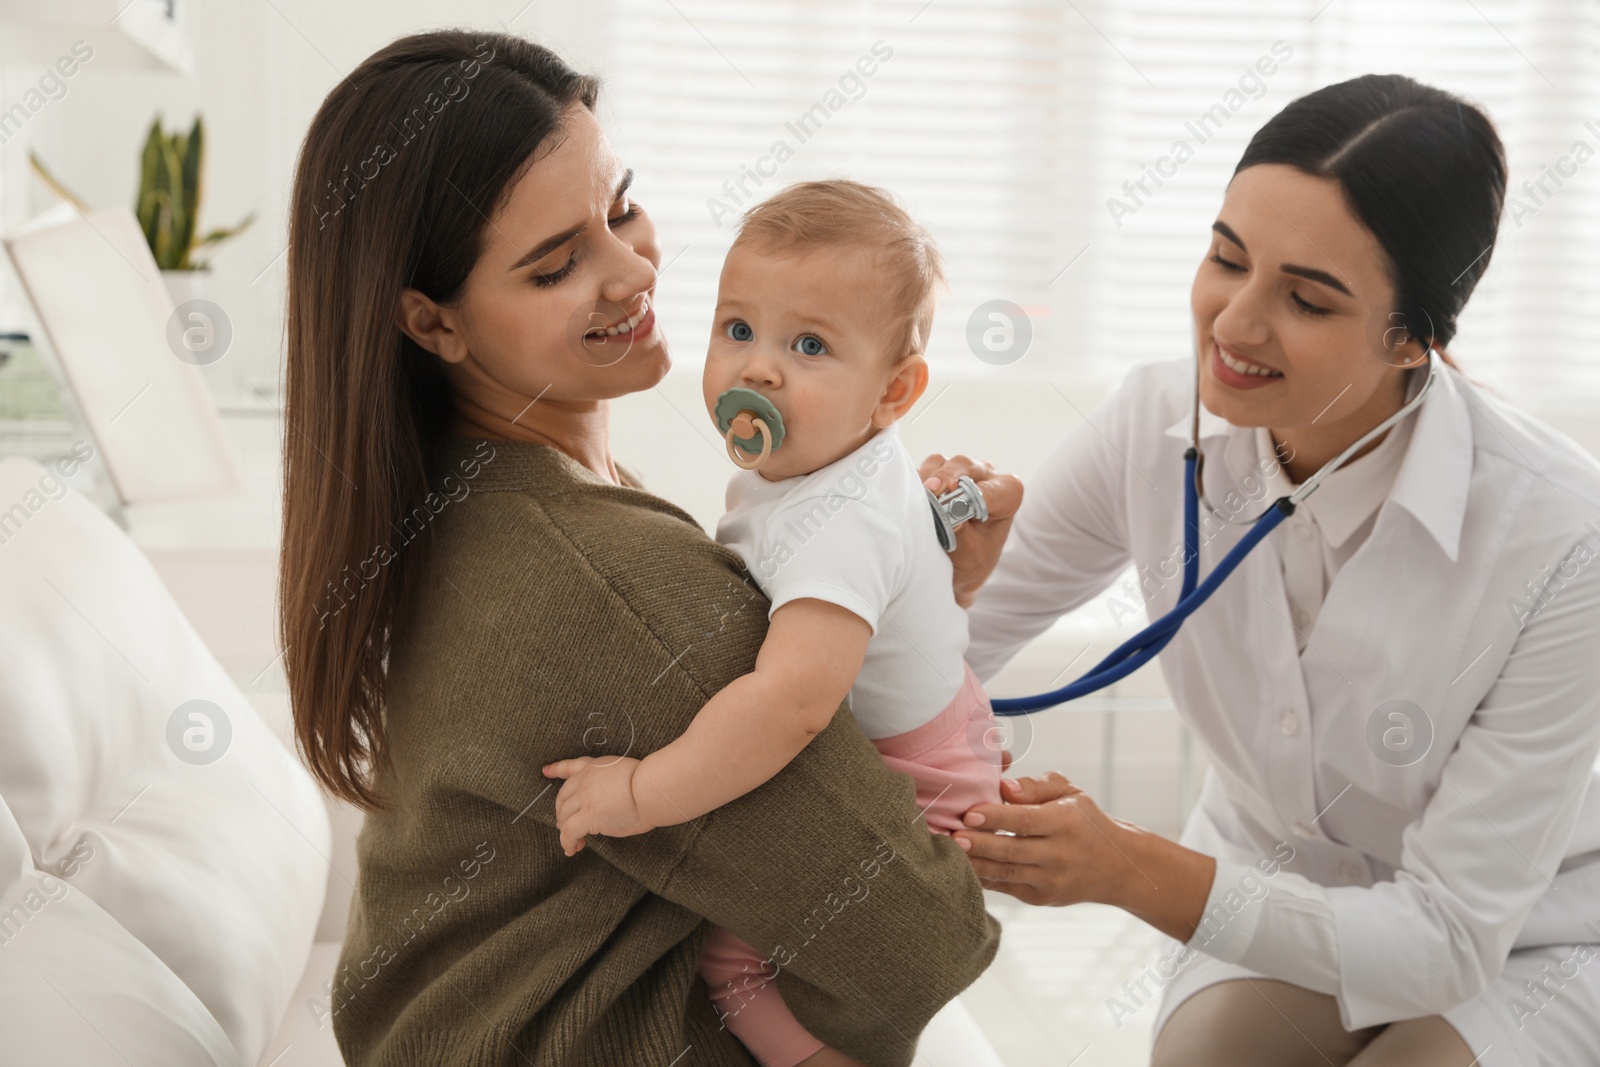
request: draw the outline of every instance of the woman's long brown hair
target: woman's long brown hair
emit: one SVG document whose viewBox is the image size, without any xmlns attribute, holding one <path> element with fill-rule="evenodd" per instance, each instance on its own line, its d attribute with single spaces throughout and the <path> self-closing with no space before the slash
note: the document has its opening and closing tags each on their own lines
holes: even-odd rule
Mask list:
<svg viewBox="0 0 1600 1067">
<path fill-rule="evenodd" d="M 279 626 L 298 746 L 314 775 L 330 792 L 365 809 L 386 807 L 371 778 L 387 757 L 384 718 L 385 672 L 390 640 L 429 538 L 408 539 L 398 530 L 429 493 L 429 459 L 444 429 L 449 400 L 437 358 L 398 330 L 397 315 L 402 288 L 413 287 L 444 305 L 457 300 L 484 241 L 487 222 L 547 137 L 558 135 L 563 111 L 575 103 L 593 109 L 600 83 L 569 68 L 554 52 L 512 35 L 445 29 L 401 38 L 369 57 L 329 94 L 310 124 L 297 165 L 289 224 L 283 516 Z"/>
</svg>

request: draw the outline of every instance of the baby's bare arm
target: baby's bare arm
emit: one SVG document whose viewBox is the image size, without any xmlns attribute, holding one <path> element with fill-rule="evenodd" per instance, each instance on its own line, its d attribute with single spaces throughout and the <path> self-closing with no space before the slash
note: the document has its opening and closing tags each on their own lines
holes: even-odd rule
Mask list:
<svg viewBox="0 0 1600 1067">
<path fill-rule="evenodd" d="M 864 619 L 843 607 L 811 597 L 787 602 L 774 613 L 753 672 L 735 679 L 706 703 L 680 738 L 643 759 L 633 778 L 633 796 L 642 816 L 655 826 L 671 825 L 691 820 L 742 795 L 771 778 L 827 726 L 851 688 L 863 662 L 871 629 Z"/>
</svg>

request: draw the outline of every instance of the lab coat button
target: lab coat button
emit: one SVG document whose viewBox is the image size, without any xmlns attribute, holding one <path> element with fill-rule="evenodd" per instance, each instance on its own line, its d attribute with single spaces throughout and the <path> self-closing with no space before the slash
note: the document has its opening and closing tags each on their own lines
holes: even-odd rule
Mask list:
<svg viewBox="0 0 1600 1067">
<path fill-rule="evenodd" d="M 1353 884 L 1358 880 L 1359 872 L 1356 866 L 1353 862 L 1347 860 L 1341 861 L 1338 867 L 1338 873 L 1341 880 L 1347 884 Z"/>
<path fill-rule="evenodd" d="M 1283 735 L 1291 737 L 1298 733 L 1299 725 L 1298 720 L 1293 710 L 1283 712 L 1280 722 L 1280 728 Z"/>
<path fill-rule="evenodd" d="M 1297 821 L 1291 827 L 1292 831 L 1298 836 L 1302 838 L 1310 838 L 1313 833 L 1312 828 L 1305 823 Z"/>
<path fill-rule="evenodd" d="M 1303 631 L 1306 629 L 1310 622 L 1310 615 L 1304 610 L 1297 610 L 1294 614 L 1294 619 L 1297 627 Z"/>
<path fill-rule="evenodd" d="M 1313 534 L 1308 524 L 1296 524 L 1294 531 L 1296 536 L 1302 541 L 1309 540 Z"/>
</svg>

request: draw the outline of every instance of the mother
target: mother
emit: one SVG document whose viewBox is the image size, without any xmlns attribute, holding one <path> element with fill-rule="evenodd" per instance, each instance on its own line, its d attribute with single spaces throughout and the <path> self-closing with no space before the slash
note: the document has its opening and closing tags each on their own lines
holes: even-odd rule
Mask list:
<svg viewBox="0 0 1600 1067">
<path fill-rule="evenodd" d="M 784 998 L 804 1025 L 831 1046 L 806 1063 L 908 1064 L 925 1023 L 991 962 L 999 937 L 969 863 L 953 842 L 923 828 L 909 780 L 887 769 L 846 708 L 771 782 L 699 820 L 562 854 L 544 764 L 573 755 L 646 754 L 678 736 L 712 693 L 754 667 L 768 608 L 735 556 L 613 460 L 608 443 L 608 399 L 653 387 L 669 370 L 668 352 L 650 309 L 660 256 L 656 236 L 592 113 L 598 86 L 544 49 L 511 36 L 448 31 L 403 38 L 371 56 L 331 92 L 311 124 L 296 174 L 290 240 L 281 621 L 298 743 L 326 787 L 369 810 L 359 839 L 360 877 L 332 998 L 334 1034 L 351 1064 L 752 1064 L 745 1050 L 720 1026 L 694 967 L 712 921 L 771 954 Z M 1014 479 L 988 487 L 1015 500 Z"/>
<path fill-rule="evenodd" d="M 1550 1066 L 1600 1062 L 1600 788 L 1595 769 L 1600 719 L 1600 466 L 1572 443 L 1446 367 L 1419 408 L 1324 483 L 1186 624 L 1160 657 L 1179 714 L 1205 746 L 1212 767 L 1180 845 L 1108 816 L 1061 775 L 1026 779 L 968 815 L 970 853 L 985 884 L 1039 905 L 1099 901 L 1121 906 L 1179 941 L 1142 973 L 1106 977 L 1115 1022 L 1160 998 L 1155 1065 Z M 1394 413 L 1420 382 L 1428 348 L 1445 345 L 1493 247 L 1507 178 L 1502 148 L 1487 117 L 1463 100 L 1400 76 L 1367 76 L 1295 100 L 1255 135 L 1234 172 L 1193 284 L 1194 356 L 1136 367 L 1123 389 L 1040 464 L 994 575 L 970 606 L 970 663 L 984 681 L 1055 619 L 1108 587 L 1131 562 L 1152 615 L 1172 608 L 1183 548 L 1181 474 L 1198 359 L 1201 438 L 1214 513 L 1203 517 L 1202 573 L 1238 542 L 1246 521 Z"/>
</svg>

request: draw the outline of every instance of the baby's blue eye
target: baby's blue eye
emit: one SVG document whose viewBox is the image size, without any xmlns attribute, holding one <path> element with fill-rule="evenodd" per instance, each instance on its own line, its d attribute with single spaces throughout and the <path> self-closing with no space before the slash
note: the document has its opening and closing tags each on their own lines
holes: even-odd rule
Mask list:
<svg viewBox="0 0 1600 1067">
<path fill-rule="evenodd" d="M 753 339 L 753 329 L 746 323 L 736 319 L 728 325 L 725 332 L 730 339 L 742 342 Z"/>
<path fill-rule="evenodd" d="M 820 339 L 810 335 L 806 335 L 796 340 L 795 348 L 803 354 L 814 356 L 824 354 L 828 351 L 826 346 Z"/>
</svg>

